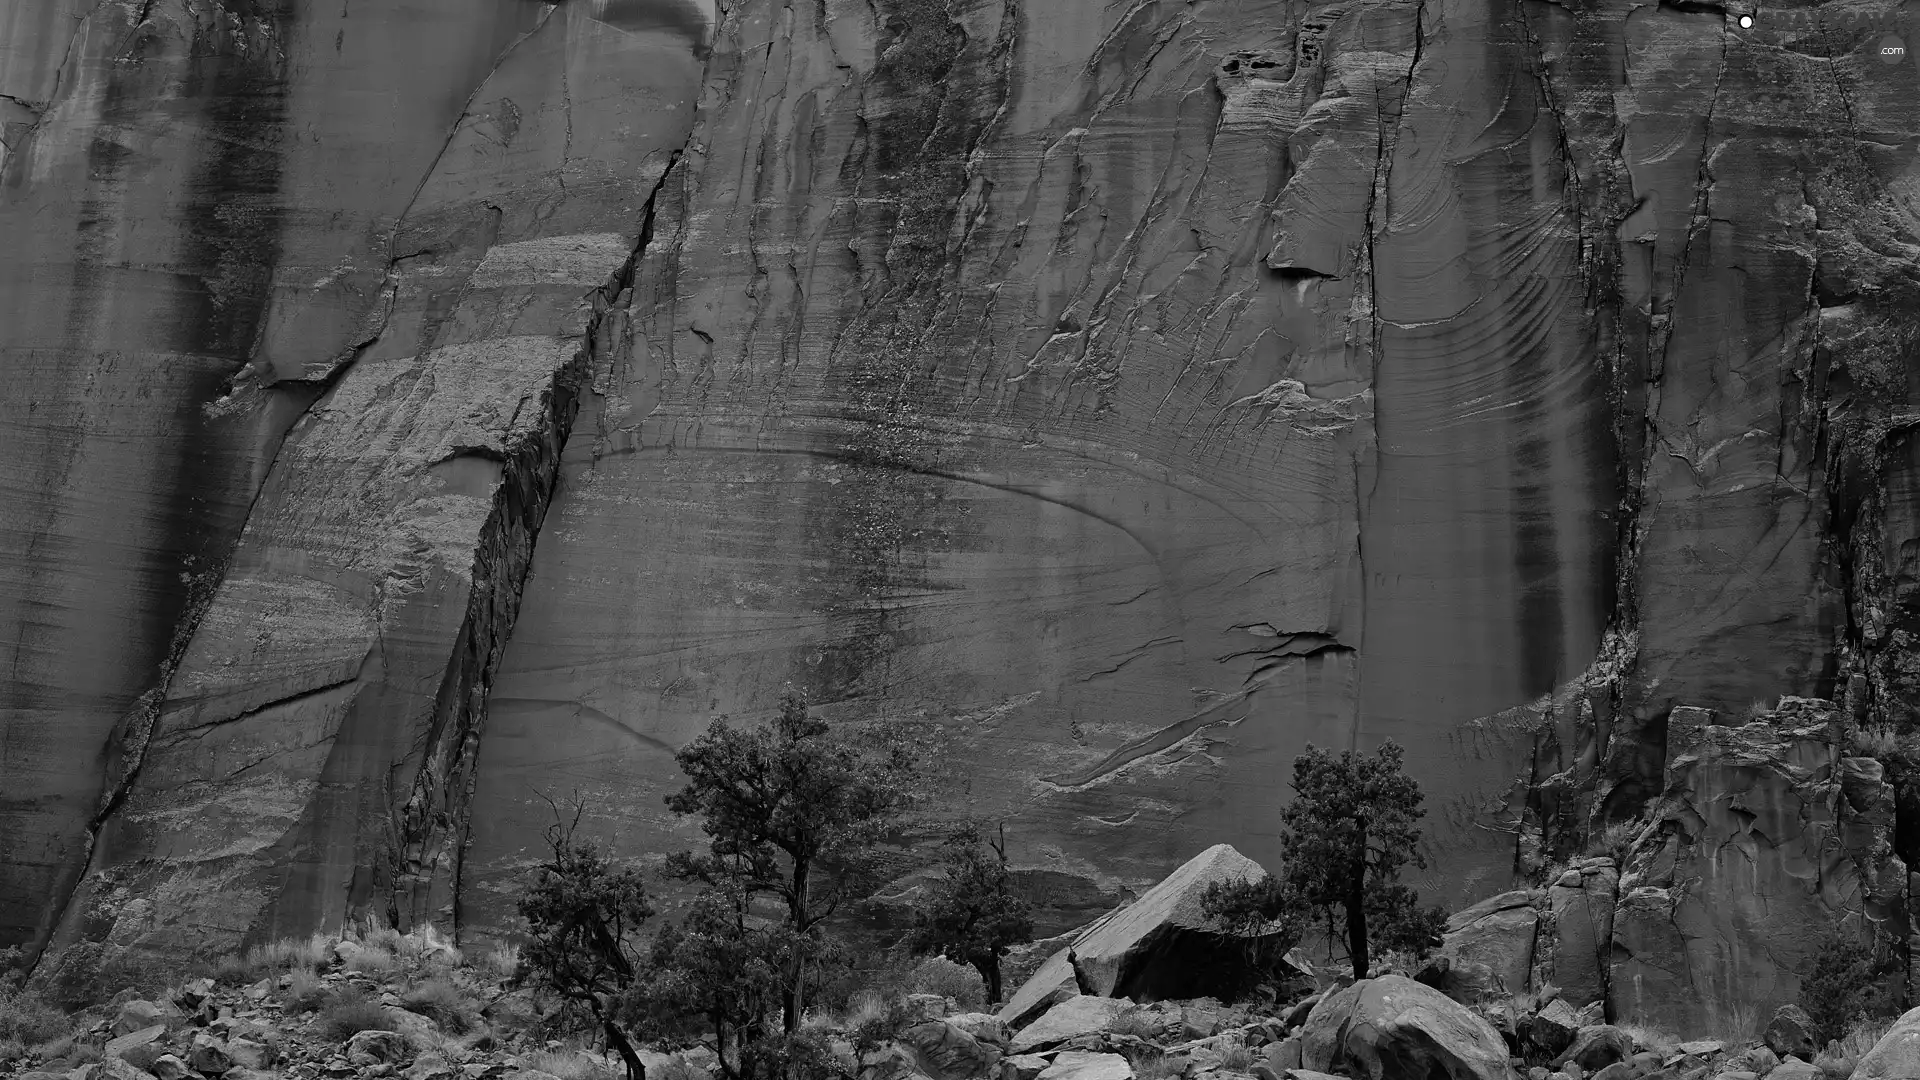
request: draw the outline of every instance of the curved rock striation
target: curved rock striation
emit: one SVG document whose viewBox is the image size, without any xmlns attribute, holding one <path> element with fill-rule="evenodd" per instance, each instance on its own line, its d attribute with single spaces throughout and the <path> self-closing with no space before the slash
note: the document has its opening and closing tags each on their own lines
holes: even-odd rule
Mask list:
<svg viewBox="0 0 1920 1080">
<path fill-rule="evenodd" d="M 676 783 L 671 754 L 717 713 L 753 718 L 797 686 L 836 724 L 910 720 L 945 744 L 957 799 L 1011 823 L 1012 856 L 1057 898 L 1042 931 L 1061 932 L 1212 843 L 1273 857 L 1287 762 L 1305 746 L 1402 741 L 1429 794 L 1430 899 L 1463 902 L 1501 892 L 1619 822 L 1663 811 L 1677 875 L 1752 832 L 1699 809 L 1733 781 L 1682 737 L 1763 697 L 1831 697 L 1844 726 L 1904 719 L 1915 701 L 1909 376 L 1919 294 L 1911 213 L 1918 72 L 1874 52 L 1893 5 L 1867 0 L 1842 20 L 1749 6 L 1524 0 L 1049 0 L 601 0 L 419 4 L 383 12 L 111 1 L 0 14 L 0 258 L 0 437 L 17 450 L 0 527 L 0 941 L 58 942 L 56 974 L 298 931 L 361 907 L 483 931 L 499 926 L 556 798 L 585 797 L 633 854 L 686 844 L 660 797 Z M 1580 956 L 1582 995 L 1622 1001 L 1621 963 L 1675 923 L 1641 919 L 1635 890 L 1670 886 L 1629 864 L 1616 906 L 1597 866 L 1545 885 L 1553 939 L 1501 941 L 1501 977 Z M 1904 919 L 1903 882 L 1819 871 L 1805 917 L 1866 894 L 1877 920 Z M 1703 991 L 1715 1010 L 1789 985 L 1792 950 Z M 1829 794 L 1788 764 L 1756 818 L 1795 820 Z M 1772 940 L 1732 903 L 1701 906 L 1699 935 Z M 1860 764 L 1834 784 L 1878 784 Z"/>
</svg>

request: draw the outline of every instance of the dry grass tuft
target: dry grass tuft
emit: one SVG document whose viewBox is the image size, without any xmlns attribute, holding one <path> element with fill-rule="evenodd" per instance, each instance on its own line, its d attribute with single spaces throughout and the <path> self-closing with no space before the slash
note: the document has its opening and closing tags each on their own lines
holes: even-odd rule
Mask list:
<svg viewBox="0 0 1920 1080">
<path fill-rule="evenodd" d="M 346 984 L 330 992 L 320 1009 L 319 1030 L 329 1039 L 344 1042 L 361 1031 L 374 1030 L 395 1031 L 394 1023 L 376 1001 L 367 997 L 365 990 L 355 984 Z"/>
<path fill-rule="evenodd" d="M 522 1068 L 548 1073 L 563 1080 L 611 1080 L 615 1073 L 602 1058 L 576 1050 L 560 1049 L 539 1049 L 521 1055 Z"/>
<path fill-rule="evenodd" d="M 454 1035 L 465 1034 L 473 1028 L 473 1015 L 459 987 L 448 977 L 440 976 L 428 980 L 408 990 L 401 998 L 403 1008 L 434 1020 L 441 1030 Z"/>
<path fill-rule="evenodd" d="M 0 986 L 0 1039 L 13 1040 L 30 1045 L 56 1039 L 70 1033 L 72 1025 L 67 1014 L 35 993 L 21 989 L 7 989 Z"/>
</svg>

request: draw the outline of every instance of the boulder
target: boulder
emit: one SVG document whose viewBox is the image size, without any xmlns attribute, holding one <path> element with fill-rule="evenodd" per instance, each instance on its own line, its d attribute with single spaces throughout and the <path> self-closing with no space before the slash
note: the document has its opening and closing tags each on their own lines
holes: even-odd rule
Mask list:
<svg viewBox="0 0 1920 1080">
<path fill-rule="evenodd" d="M 185 1080 L 187 1073 L 187 1063 L 170 1054 L 162 1054 L 153 1060 L 153 1064 L 146 1069 L 158 1080 Z"/>
<path fill-rule="evenodd" d="M 1712 1056 L 1721 1052 L 1725 1049 L 1725 1043 L 1719 1040 L 1706 1039 L 1704 1040 L 1693 1040 L 1680 1043 L 1677 1050 L 1682 1054 L 1704 1058 Z"/>
<path fill-rule="evenodd" d="M 275 1055 L 271 1045 L 244 1038 L 229 1038 L 226 1043 L 226 1050 L 234 1066 L 257 1070 L 267 1069 L 274 1063 Z"/>
<path fill-rule="evenodd" d="M 1482 1018 L 1436 990 L 1399 975 L 1362 981 L 1328 996 L 1310 1014 L 1301 1037 L 1304 1068 L 1380 1080 L 1416 1077 L 1425 1080 L 1504 1080 L 1509 1076 L 1508 1049 L 1497 1031 Z"/>
<path fill-rule="evenodd" d="M 985 1013 L 960 1013 L 946 1018 L 946 1022 L 955 1026 L 980 1041 L 1004 1048 L 1009 1044 L 1011 1036 L 1006 1023 L 993 1014 Z"/>
<path fill-rule="evenodd" d="M 218 1076 L 228 1071 L 234 1065 L 223 1042 L 210 1034 L 202 1032 L 195 1035 L 185 1061 L 193 1070 L 208 1076 Z"/>
<path fill-rule="evenodd" d="M 1443 955 L 1432 957 L 1414 976 L 1415 980 L 1438 990 L 1456 1001 L 1469 1006 L 1506 994 L 1505 985 L 1487 964 L 1470 961 L 1460 961 Z"/>
<path fill-rule="evenodd" d="M 1593 1073 L 1590 1080 L 1633 1080 L 1643 1074 L 1629 1061 L 1619 1061 L 1605 1067 Z"/>
<path fill-rule="evenodd" d="M 165 1023 L 156 1023 L 121 1035 L 107 1041 L 102 1050 L 103 1055 L 108 1058 L 124 1058 L 136 1048 L 151 1044 L 161 1039 L 168 1032 Z"/>
<path fill-rule="evenodd" d="M 901 1034 L 900 1042 L 912 1051 L 919 1071 L 934 1080 L 971 1080 L 988 1076 L 1003 1055 L 998 1047 L 980 1041 L 959 1026 L 939 1018 L 914 1025 Z"/>
<path fill-rule="evenodd" d="M 1749 1049 L 1734 1059 L 1733 1065 L 1762 1076 L 1768 1075 L 1780 1062 L 1779 1056 L 1765 1046 L 1757 1046 Z"/>
<path fill-rule="evenodd" d="M 1297 1036 L 1291 1036 L 1270 1044 L 1266 1049 L 1265 1062 L 1277 1073 L 1283 1075 L 1289 1070 L 1303 1067 L 1303 1040 Z"/>
<path fill-rule="evenodd" d="M 1104 1030 L 1113 1020 L 1133 1005 L 1125 1000 L 1081 994 L 1054 1006 L 1013 1037 L 1009 1048 L 1011 1053 L 1021 1054 L 1054 1046 L 1076 1037 Z"/>
<path fill-rule="evenodd" d="M 1548 1057 L 1557 1057 L 1572 1043 L 1580 1028 L 1580 1019 L 1574 1007 L 1564 1000 L 1555 998 L 1527 1019 L 1524 1034 L 1526 1039 L 1539 1053 Z"/>
<path fill-rule="evenodd" d="M 1581 1028 L 1570 1045 L 1553 1062 L 1554 1067 L 1562 1067 L 1570 1063 L 1579 1065 L 1585 1072 L 1593 1072 L 1619 1061 L 1623 1061 L 1631 1057 L 1635 1050 L 1631 1036 L 1617 1027 L 1601 1024 Z"/>
<path fill-rule="evenodd" d="M 1824 1080 L 1825 1075 L 1821 1069 L 1796 1057 L 1784 1058 L 1780 1065 L 1766 1075 L 1766 1080 Z"/>
<path fill-rule="evenodd" d="M 1517 890 L 1492 896 L 1450 916 L 1438 953 L 1456 965 L 1484 965 L 1503 992 L 1516 995 L 1529 989 L 1544 895 L 1537 890 Z"/>
<path fill-rule="evenodd" d="M 1226 844 L 1218 844 L 1193 857 L 1130 904 L 1077 939 L 1069 950 L 1078 985 L 1089 993 L 1144 1002 L 1166 999 L 1199 997 L 1239 983 L 1251 975 L 1248 946 L 1259 939 L 1232 932 L 1202 913 L 1202 895 L 1211 884 L 1253 881 L 1265 875 L 1264 869 Z"/>
<path fill-rule="evenodd" d="M 1813 1022 L 1804 1009 L 1794 1004 L 1786 1004 L 1776 1010 L 1765 1031 L 1764 1038 L 1766 1046 L 1783 1058 L 1791 1055 L 1808 1062 L 1816 1055 L 1818 1048 L 1815 1043 Z"/>
<path fill-rule="evenodd" d="M 1119 1054 L 1066 1051 L 1056 1056 L 1048 1067 L 1038 1075 L 1037 1080 L 1132 1080 L 1133 1070 L 1127 1059 Z"/>
<path fill-rule="evenodd" d="M 121 1005 L 110 1029 L 115 1037 L 122 1036 L 159 1024 L 164 1025 L 165 1012 L 157 1003 L 137 998 Z"/>
<path fill-rule="evenodd" d="M 408 1052 L 408 1045 L 404 1036 L 397 1032 L 370 1030 L 357 1033 L 349 1039 L 346 1049 L 349 1063 L 362 1067 L 383 1064 L 396 1064 L 404 1060 Z"/>
<path fill-rule="evenodd" d="M 1920 1009 L 1908 1009 L 1874 1045 L 1874 1049 L 1860 1055 L 1860 1061 L 1853 1068 L 1853 1080 L 1909 1080 L 1914 1076 L 1920 1076 Z"/>
<path fill-rule="evenodd" d="M 1000 1067 L 1000 1080 L 1034 1080 L 1050 1066 L 1051 1060 L 1045 1056 L 1024 1054 L 1010 1056 L 1002 1060 Z"/>
<path fill-rule="evenodd" d="M 1055 1005 L 1080 993 L 1069 946 L 1052 954 L 1000 1009 L 997 1016 L 1012 1027 L 1020 1027 Z"/>
</svg>

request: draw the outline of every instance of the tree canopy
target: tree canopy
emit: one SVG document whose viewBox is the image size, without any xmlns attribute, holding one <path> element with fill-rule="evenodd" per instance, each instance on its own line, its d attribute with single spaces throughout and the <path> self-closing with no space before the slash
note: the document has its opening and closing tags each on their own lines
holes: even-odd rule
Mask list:
<svg viewBox="0 0 1920 1080">
<path fill-rule="evenodd" d="M 1418 782 L 1404 772 L 1404 749 L 1389 739 L 1372 756 L 1310 747 L 1293 761 L 1293 801 L 1283 810 L 1282 871 L 1251 883 L 1214 886 L 1206 898 L 1209 909 L 1230 918 L 1277 921 L 1299 933 L 1310 919 L 1324 918 L 1331 929 L 1339 915 L 1355 978 L 1366 978 L 1376 947 L 1422 954 L 1436 944 L 1446 916 L 1439 908 L 1420 906 L 1416 892 L 1397 880 L 1403 868 L 1427 866 L 1419 849 L 1422 794 Z"/>
</svg>

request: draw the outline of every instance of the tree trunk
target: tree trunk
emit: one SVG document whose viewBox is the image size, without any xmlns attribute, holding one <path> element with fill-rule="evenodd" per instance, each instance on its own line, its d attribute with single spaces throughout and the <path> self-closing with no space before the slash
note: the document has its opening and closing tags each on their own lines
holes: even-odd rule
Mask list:
<svg viewBox="0 0 1920 1080">
<path fill-rule="evenodd" d="M 1368 938 L 1364 907 L 1365 892 L 1364 887 L 1365 877 L 1364 873 L 1356 875 L 1351 891 L 1344 904 L 1346 910 L 1347 934 L 1354 980 L 1358 981 L 1367 978 L 1369 966 Z"/>
<path fill-rule="evenodd" d="M 595 1005 L 608 1042 L 615 1048 L 626 1067 L 628 1080 L 645 1080 L 646 1070 L 635 1049 L 625 1035 L 603 1009 Z"/>
<path fill-rule="evenodd" d="M 983 957 L 978 956 L 971 958 L 971 962 L 981 976 L 986 986 L 986 999 L 989 1006 L 1001 1004 L 1002 998 L 1002 980 L 998 956 L 989 954 Z"/>
</svg>

